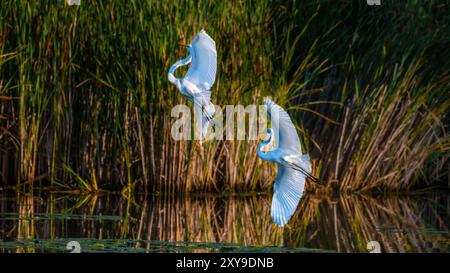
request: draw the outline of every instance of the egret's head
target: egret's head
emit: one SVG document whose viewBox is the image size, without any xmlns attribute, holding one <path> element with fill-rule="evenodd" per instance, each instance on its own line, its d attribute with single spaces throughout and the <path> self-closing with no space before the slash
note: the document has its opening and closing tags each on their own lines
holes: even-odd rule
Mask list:
<svg viewBox="0 0 450 273">
<path fill-rule="evenodd" d="M 266 131 L 259 135 L 259 140 L 261 141 L 260 146 L 260 148 L 261 152 L 266 153 L 270 151 L 274 146 L 273 145 L 272 133 L 273 133 L 272 129 L 268 128 Z"/>
<path fill-rule="evenodd" d="M 270 142 L 272 135 L 272 129 L 268 128 L 266 131 L 267 132 L 264 132 L 259 135 L 259 140 L 263 142 L 264 143 L 266 143 Z"/>
<path fill-rule="evenodd" d="M 264 132 L 259 135 L 259 140 L 263 142 L 268 142 L 270 138 L 270 135 L 266 132 Z"/>
</svg>

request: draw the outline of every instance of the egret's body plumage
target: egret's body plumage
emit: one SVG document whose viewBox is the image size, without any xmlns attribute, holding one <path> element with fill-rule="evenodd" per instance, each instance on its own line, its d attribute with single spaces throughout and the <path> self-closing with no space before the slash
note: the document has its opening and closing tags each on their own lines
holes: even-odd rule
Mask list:
<svg viewBox="0 0 450 273">
<path fill-rule="evenodd" d="M 261 159 L 279 164 L 278 165 L 278 170 L 275 182 L 271 210 L 272 218 L 275 224 L 282 226 L 286 224 L 294 213 L 299 203 L 304 191 L 306 177 L 314 178 L 310 176 L 311 170 L 310 160 L 308 155 L 303 155 L 302 152 L 299 138 L 295 127 L 286 111 L 266 97 L 265 104 L 269 116 L 272 122 L 272 128 L 267 129 L 267 138 L 258 145 L 258 155 Z"/>
<path fill-rule="evenodd" d="M 168 77 L 169 81 L 177 87 L 181 93 L 190 101 L 194 103 L 194 107 L 198 117 L 200 117 L 199 122 L 202 138 L 205 137 L 209 123 L 211 122 L 214 114 L 214 105 L 210 102 L 211 96 L 211 89 L 215 81 L 217 64 L 217 55 L 215 41 L 202 29 L 194 39 L 191 45 L 187 47 L 190 53 L 188 57 L 175 63 L 169 70 Z M 176 78 L 174 75 L 176 69 L 181 66 L 189 64 L 190 62 L 190 66 L 184 78 Z"/>
</svg>

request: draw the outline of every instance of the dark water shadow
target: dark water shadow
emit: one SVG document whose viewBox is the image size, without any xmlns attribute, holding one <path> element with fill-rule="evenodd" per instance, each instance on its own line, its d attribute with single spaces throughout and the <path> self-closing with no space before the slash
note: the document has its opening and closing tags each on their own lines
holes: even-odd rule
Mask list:
<svg viewBox="0 0 450 273">
<path fill-rule="evenodd" d="M 69 241 L 78 241 L 83 252 L 313 252 L 321 251 L 367 252 L 368 241 L 379 241 L 382 252 L 450 252 L 449 226 L 450 198 L 448 194 L 434 193 L 412 197 L 373 197 L 356 195 L 336 197 L 305 195 L 298 210 L 287 227 L 280 228 L 272 224 L 270 217 L 271 196 L 262 195 L 246 196 L 208 196 L 186 197 L 136 195 L 130 200 L 115 194 L 89 195 L 80 196 L 57 193 L 22 194 L 0 192 L 0 252 L 68 252 L 66 246 Z"/>
</svg>

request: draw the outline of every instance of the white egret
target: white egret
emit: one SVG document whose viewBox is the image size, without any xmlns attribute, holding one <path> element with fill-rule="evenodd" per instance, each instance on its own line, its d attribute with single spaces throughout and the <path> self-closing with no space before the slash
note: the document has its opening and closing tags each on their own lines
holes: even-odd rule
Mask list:
<svg viewBox="0 0 450 273">
<path fill-rule="evenodd" d="M 274 191 L 271 208 L 271 215 L 274 223 L 280 226 L 284 226 L 289 220 L 294 213 L 299 203 L 304 191 L 306 177 L 315 182 L 321 182 L 317 179 L 310 175 L 311 171 L 310 159 L 308 155 L 302 153 L 300 141 L 295 127 L 286 111 L 267 97 L 265 100 L 265 104 L 268 114 L 271 119 L 272 128 L 268 128 L 266 133 L 261 136 L 262 141 L 258 147 L 258 156 L 264 160 L 277 163 L 278 169 L 274 187 Z"/>
<path fill-rule="evenodd" d="M 190 53 L 187 58 L 180 60 L 173 64 L 169 70 L 168 76 L 168 80 L 178 88 L 180 92 L 190 101 L 194 103 L 194 107 L 198 118 L 198 124 L 201 130 L 201 136 L 203 139 L 206 135 L 208 125 L 212 120 L 214 113 L 214 106 L 210 101 L 211 93 L 211 89 L 214 83 L 216 75 L 217 59 L 216 45 L 213 39 L 202 29 L 194 39 L 191 45 L 186 46 Z M 181 66 L 189 64 L 190 62 L 190 66 L 184 78 L 176 78 L 174 75 L 176 69 Z"/>
</svg>

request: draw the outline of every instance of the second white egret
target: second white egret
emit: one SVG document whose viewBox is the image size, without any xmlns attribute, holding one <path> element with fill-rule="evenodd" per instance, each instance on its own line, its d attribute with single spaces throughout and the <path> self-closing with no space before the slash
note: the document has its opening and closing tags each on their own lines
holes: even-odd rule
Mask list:
<svg viewBox="0 0 450 273">
<path fill-rule="evenodd" d="M 272 128 L 268 128 L 266 133 L 261 136 L 262 141 L 258 147 L 258 155 L 261 159 L 279 164 L 278 165 L 278 170 L 275 182 L 271 208 L 271 215 L 274 223 L 280 226 L 285 226 L 294 213 L 302 197 L 305 185 L 306 176 L 314 182 L 321 183 L 317 178 L 311 176 L 311 167 L 309 155 L 302 153 L 300 142 L 296 129 L 287 112 L 267 97 L 265 100 L 265 105 L 268 115 L 271 119 Z"/>
</svg>

